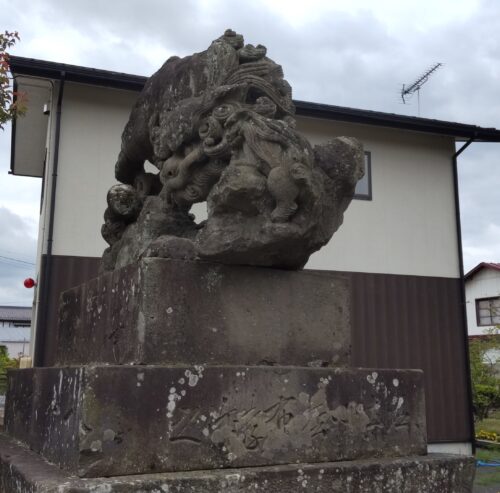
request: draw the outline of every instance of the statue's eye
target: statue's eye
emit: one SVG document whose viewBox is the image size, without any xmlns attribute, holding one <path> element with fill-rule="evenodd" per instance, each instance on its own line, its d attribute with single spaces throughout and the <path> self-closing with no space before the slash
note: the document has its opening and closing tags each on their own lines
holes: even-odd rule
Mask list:
<svg viewBox="0 0 500 493">
<path fill-rule="evenodd" d="M 219 106 L 213 111 L 213 115 L 218 119 L 224 119 L 228 117 L 233 109 L 231 105 L 227 104 L 224 104 Z"/>
</svg>

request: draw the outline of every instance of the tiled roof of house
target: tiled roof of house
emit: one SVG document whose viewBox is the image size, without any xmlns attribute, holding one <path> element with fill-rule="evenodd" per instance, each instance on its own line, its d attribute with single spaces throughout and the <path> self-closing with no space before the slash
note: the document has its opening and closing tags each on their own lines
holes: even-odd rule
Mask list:
<svg viewBox="0 0 500 493">
<path fill-rule="evenodd" d="M 464 277 L 467 280 L 479 271 L 483 269 L 484 268 L 489 268 L 500 271 L 500 263 L 486 262 L 481 262 L 467 273 Z"/>
<path fill-rule="evenodd" d="M 30 322 L 32 315 L 32 307 L 4 306 L 0 306 L 0 321 L 9 321 L 16 322 L 21 321 Z"/>
</svg>

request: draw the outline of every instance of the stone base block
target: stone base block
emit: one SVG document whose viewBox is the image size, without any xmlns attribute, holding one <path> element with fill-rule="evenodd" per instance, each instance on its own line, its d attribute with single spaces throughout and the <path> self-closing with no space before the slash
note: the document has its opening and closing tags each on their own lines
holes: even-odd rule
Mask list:
<svg viewBox="0 0 500 493">
<path fill-rule="evenodd" d="M 59 366 L 95 363 L 124 364 L 212 364 L 328 366 L 349 366 L 351 338 L 349 324 L 350 302 L 348 280 L 340 274 L 295 271 L 149 258 L 135 264 L 101 276 L 62 294 L 56 360 Z"/>
<path fill-rule="evenodd" d="M 159 472 L 273 465 L 300 462 L 324 462 L 373 457 L 426 454 L 425 406 L 421 371 L 408 370 L 381 370 L 284 367 L 211 367 L 97 366 L 76 368 L 47 368 L 16 370 L 9 373 L 9 385 L 5 420 L 7 434 L 26 444 L 52 462 L 82 477 L 92 477 Z"/>
<path fill-rule="evenodd" d="M 39 456 L 0 435 L 0 490 L 4 493 L 96 493 L 101 491 L 108 493 L 212 493 L 239 493 L 255 491 L 269 493 L 302 493 L 306 492 L 327 493 L 471 493 L 475 463 L 473 457 L 450 455 L 432 455 L 421 457 L 408 457 L 395 459 L 362 460 L 351 462 L 300 464 L 239 469 L 153 474 L 107 478 L 83 479 L 70 476 L 54 466 L 47 463 Z"/>
</svg>

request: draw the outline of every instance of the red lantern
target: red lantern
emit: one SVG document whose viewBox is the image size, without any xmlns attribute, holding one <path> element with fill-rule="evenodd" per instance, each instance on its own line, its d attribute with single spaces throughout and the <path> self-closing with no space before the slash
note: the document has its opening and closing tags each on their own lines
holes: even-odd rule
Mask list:
<svg viewBox="0 0 500 493">
<path fill-rule="evenodd" d="M 35 285 L 36 287 L 36 282 L 34 279 L 30 278 L 26 278 L 24 281 L 24 286 L 29 289 L 34 287 Z"/>
</svg>

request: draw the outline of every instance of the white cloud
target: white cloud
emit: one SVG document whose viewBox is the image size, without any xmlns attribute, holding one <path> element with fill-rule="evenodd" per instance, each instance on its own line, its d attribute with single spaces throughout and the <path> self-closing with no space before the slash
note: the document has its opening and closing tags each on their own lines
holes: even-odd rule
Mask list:
<svg viewBox="0 0 500 493">
<path fill-rule="evenodd" d="M 18 215 L 4 207 L 0 207 L 0 241 L 0 305 L 21 305 L 28 306 L 32 304 L 33 292 L 24 287 L 23 282 L 26 277 L 35 277 L 35 266 L 30 264 L 35 262 L 36 238 L 31 233 L 31 225 Z"/>
<path fill-rule="evenodd" d="M 0 207 L 4 207 L 22 218 L 27 225 L 30 235 L 36 237 L 38 229 L 41 178 L 20 177 L 7 174 L 10 168 L 10 126 L 0 135 Z M 6 233 L 2 230 L 2 235 Z"/>
<path fill-rule="evenodd" d="M 464 267 L 466 272 L 468 271 L 481 262 L 499 262 L 500 242 L 500 225 L 492 223 L 488 223 L 484 228 L 482 228 L 477 236 L 467 239 L 463 246 L 464 254 Z"/>
</svg>

